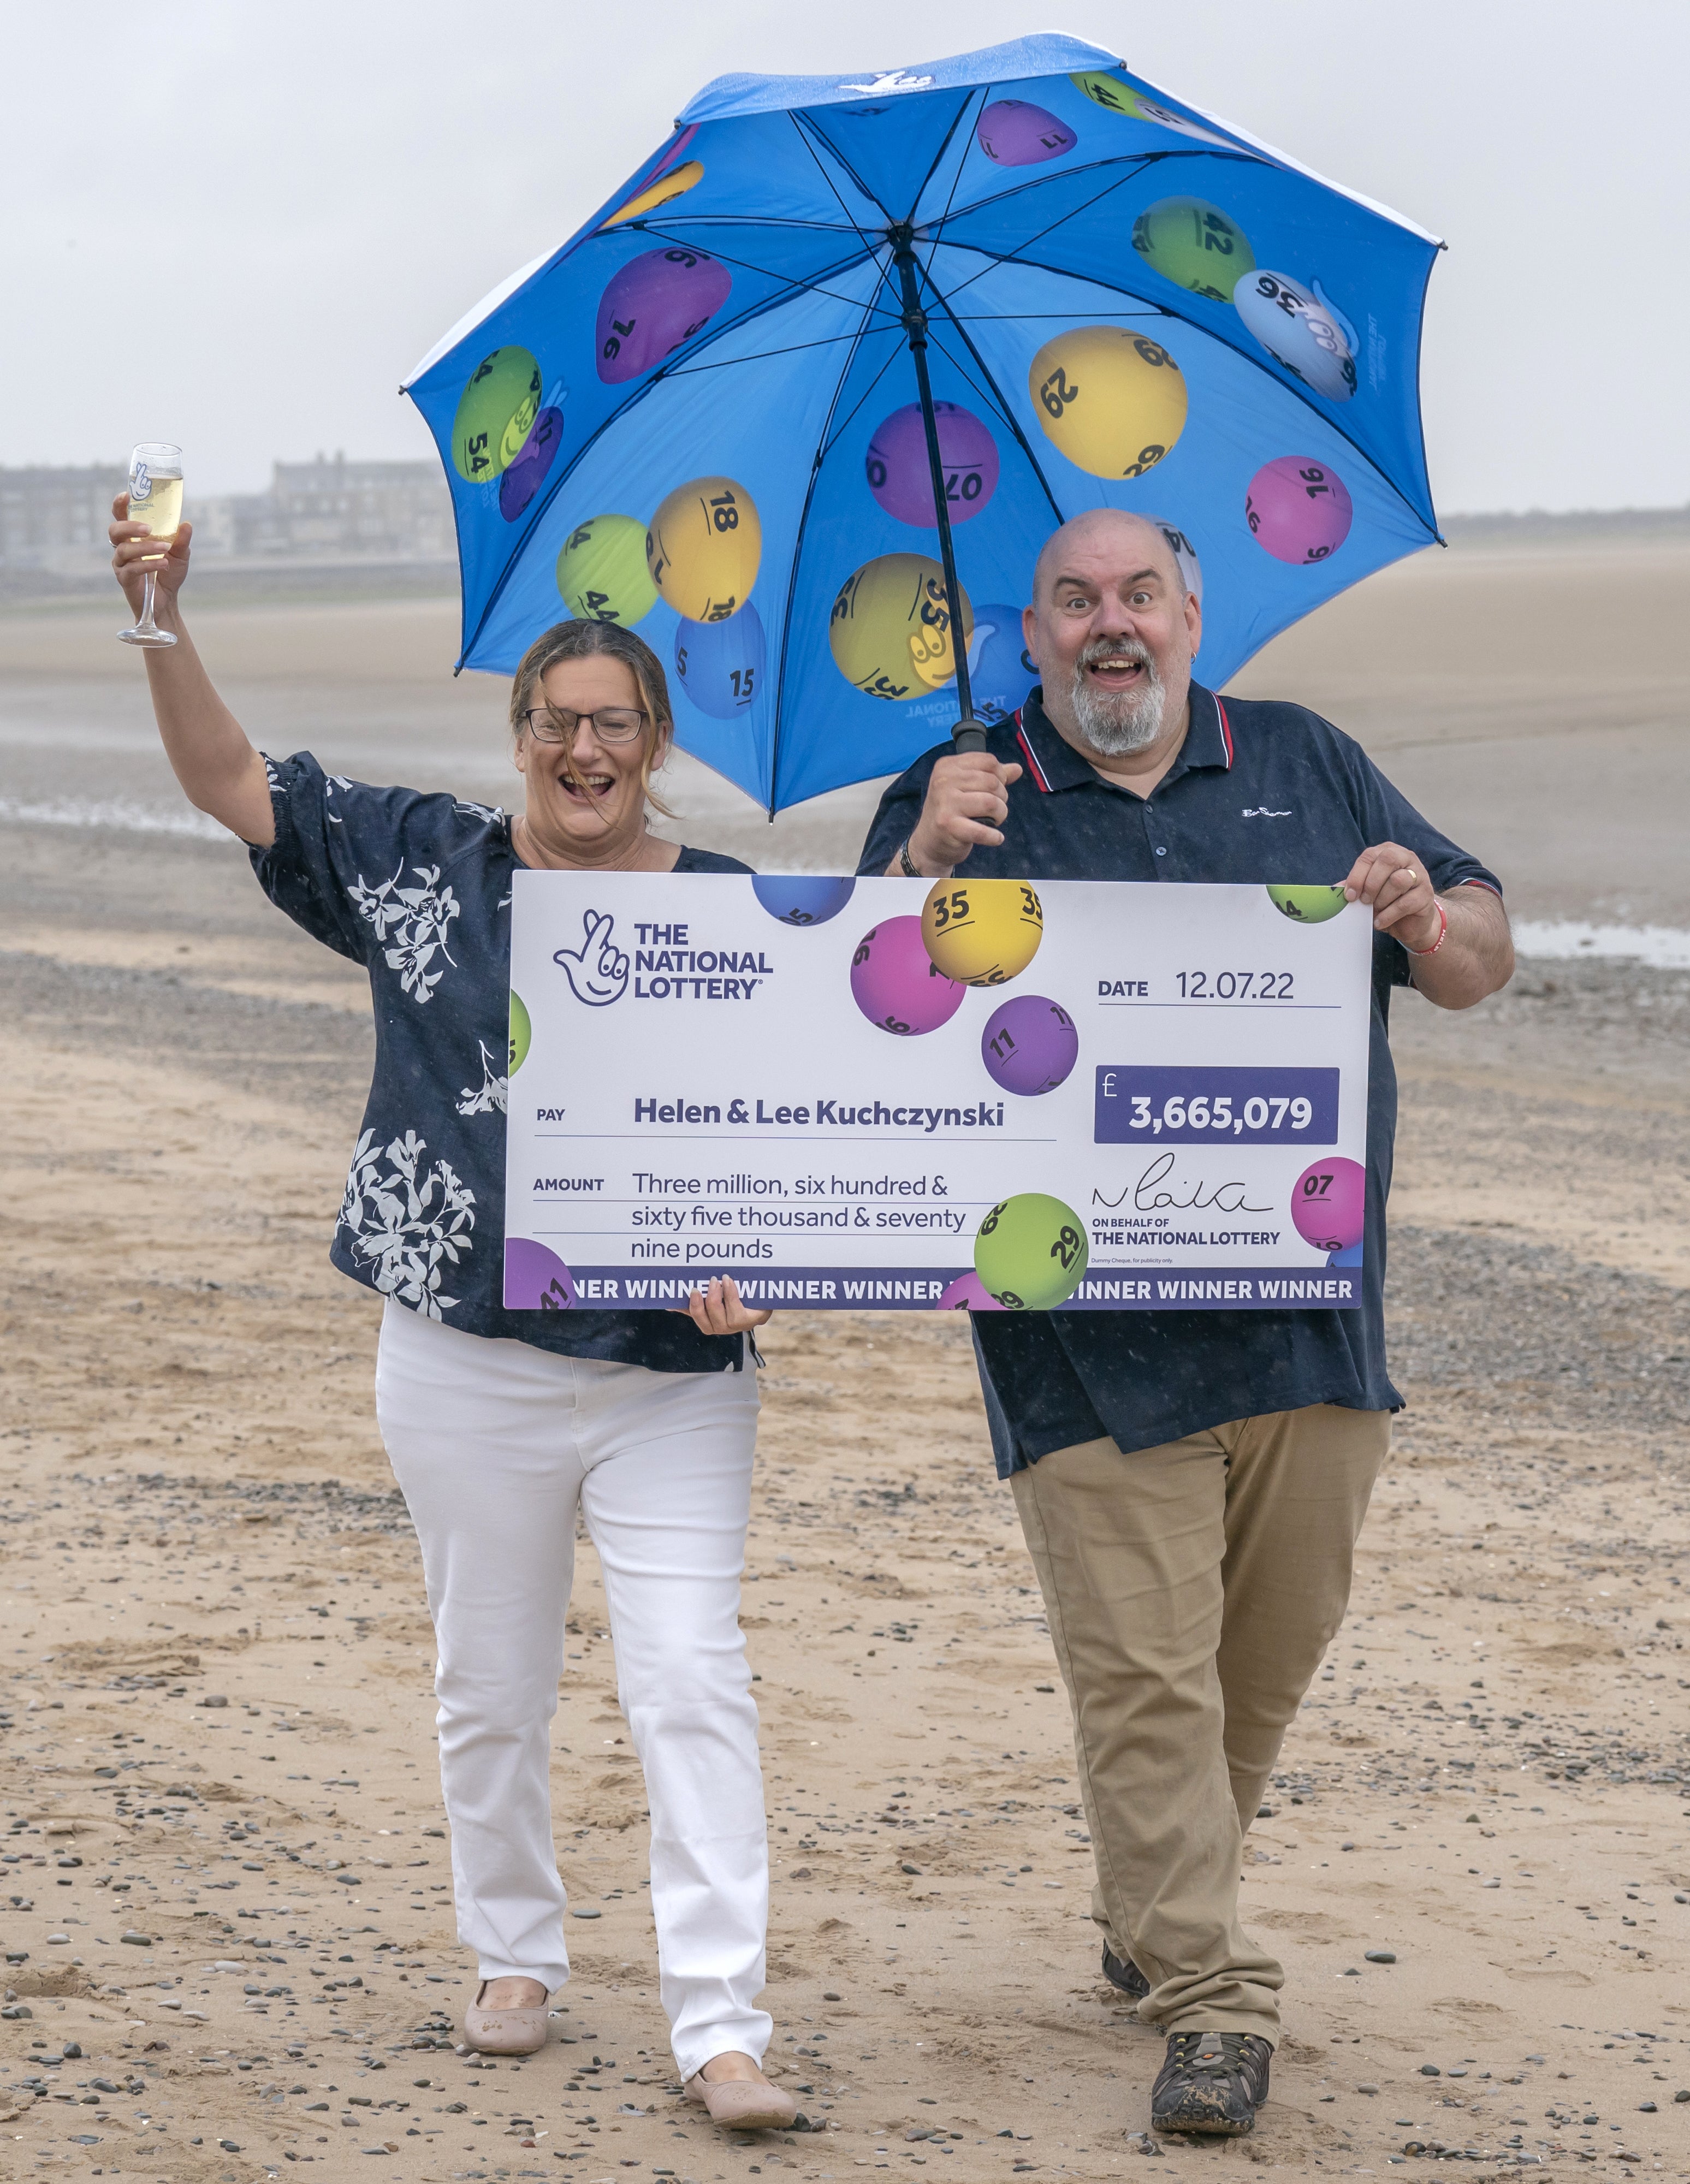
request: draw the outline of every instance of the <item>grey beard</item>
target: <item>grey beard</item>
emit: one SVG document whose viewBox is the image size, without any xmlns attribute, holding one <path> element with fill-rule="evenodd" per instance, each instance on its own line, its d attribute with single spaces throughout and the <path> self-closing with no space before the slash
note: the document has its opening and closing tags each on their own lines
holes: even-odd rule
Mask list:
<svg viewBox="0 0 1690 2184">
<path fill-rule="evenodd" d="M 1163 731 L 1167 692 L 1152 660 L 1143 657 L 1146 680 L 1135 691 L 1112 694 L 1101 692 L 1085 678 L 1084 660 L 1076 666 L 1070 694 L 1075 721 L 1086 743 L 1102 755 L 1125 755 L 1153 745 Z"/>
</svg>

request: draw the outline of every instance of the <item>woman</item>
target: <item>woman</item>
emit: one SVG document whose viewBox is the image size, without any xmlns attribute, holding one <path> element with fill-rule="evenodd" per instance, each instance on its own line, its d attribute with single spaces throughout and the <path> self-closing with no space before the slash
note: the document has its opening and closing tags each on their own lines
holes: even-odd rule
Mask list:
<svg viewBox="0 0 1690 2184">
<path fill-rule="evenodd" d="M 683 1314 L 505 1312 L 501 1294 L 510 897 L 516 869 L 745 872 L 733 860 L 676 846 L 648 831 L 650 777 L 670 749 L 673 727 L 662 667 L 641 638 L 613 625 L 569 621 L 538 639 L 516 674 L 510 715 L 526 809 L 513 819 L 477 803 L 328 777 L 307 752 L 275 761 L 257 752 L 212 686 L 181 618 L 192 526 L 155 543 L 118 496 L 111 532 L 118 580 L 138 607 L 145 563 L 158 572 L 156 616 L 178 643 L 145 654 L 160 737 L 187 796 L 247 844 L 260 884 L 305 931 L 370 969 L 377 1035 L 373 1083 L 330 1256 L 340 1270 L 386 1298 L 376 1366 L 376 1418 L 418 1534 L 437 1638 L 439 1741 L 460 1940 L 477 1951 L 481 1985 L 464 2020 L 469 2043 L 495 2053 L 529 2053 L 545 2042 L 549 1993 L 568 1976 L 547 1775 L 578 1507 L 601 1557 L 622 1709 L 644 1770 L 651 1819 L 651 1898 L 674 2055 L 690 2097 L 738 2127 L 790 2123 L 795 2103 L 763 2079 L 767 1842 L 756 1714 L 737 1616 L 757 1412 L 749 1330 L 770 1315 L 745 1307 L 731 1279 L 712 1281 Z"/>
</svg>

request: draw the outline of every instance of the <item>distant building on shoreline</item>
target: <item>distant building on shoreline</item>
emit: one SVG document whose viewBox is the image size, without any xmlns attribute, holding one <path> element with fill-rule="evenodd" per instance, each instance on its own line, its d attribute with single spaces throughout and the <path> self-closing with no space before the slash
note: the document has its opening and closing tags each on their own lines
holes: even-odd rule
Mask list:
<svg viewBox="0 0 1690 2184">
<path fill-rule="evenodd" d="M 195 555 L 226 568 L 313 564 L 453 564 L 456 555 L 451 499 L 438 465 L 430 461 L 355 461 L 338 454 L 304 463 L 276 462 L 266 493 L 196 499 L 189 476 L 185 511 L 193 524 Z M 0 570 L 75 582 L 103 572 L 110 558 L 106 536 L 113 497 L 125 488 L 126 471 L 120 465 L 0 469 Z"/>
</svg>

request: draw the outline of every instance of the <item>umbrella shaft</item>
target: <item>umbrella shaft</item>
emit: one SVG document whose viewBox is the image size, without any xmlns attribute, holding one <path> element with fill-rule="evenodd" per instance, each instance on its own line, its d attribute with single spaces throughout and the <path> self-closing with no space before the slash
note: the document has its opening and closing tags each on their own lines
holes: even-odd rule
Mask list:
<svg viewBox="0 0 1690 2184">
<path fill-rule="evenodd" d="M 961 718 L 952 737 L 959 749 L 984 748 L 985 737 L 974 722 L 961 589 L 957 572 L 943 465 L 927 361 L 927 316 L 919 302 L 915 255 L 906 239 L 895 251 L 904 303 L 903 318 L 916 374 L 936 515 L 943 578 L 951 621 Z"/>
</svg>

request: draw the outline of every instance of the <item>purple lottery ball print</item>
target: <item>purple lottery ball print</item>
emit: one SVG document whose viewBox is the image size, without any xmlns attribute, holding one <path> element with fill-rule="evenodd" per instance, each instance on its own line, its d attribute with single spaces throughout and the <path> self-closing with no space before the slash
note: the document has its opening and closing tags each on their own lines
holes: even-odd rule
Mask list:
<svg viewBox="0 0 1690 2184">
<path fill-rule="evenodd" d="M 561 440 L 562 411 L 555 406 L 541 409 L 521 450 L 499 478 L 499 505 L 501 515 L 508 522 L 516 521 L 527 510 L 548 474 Z"/>
<path fill-rule="evenodd" d="M 937 529 L 925 431 L 918 403 L 893 411 L 877 428 L 870 442 L 865 465 L 868 484 L 877 503 L 887 514 L 908 525 Z M 934 408 L 950 520 L 954 526 L 977 515 L 990 501 L 1000 476 L 1000 455 L 992 435 L 978 417 L 956 403 L 937 402 Z"/>
<path fill-rule="evenodd" d="M 1037 1096 L 1057 1088 L 1067 1079 L 1078 1060 L 1078 1031 L 1068 1013 L 1052 1000 L 1025 993 L 1006 1000 L 990 1015 L 982 1035 L 981 1053 L 987 1072 L 999 1087 L 1019 1097 Z"/>
<path fill-rule="evenodd" d="M 509 1236 L 505 1245 L 504 1303 L 506 1310 L 567 1310 L 575 1306 L 579 1298 L 569 1268 L 555 1252 L 535 1240 Z"/>
<path fill-rule="evenodd" d="M 1070 150 L 1078 141 L 1075 133 L 1048 110 L 1029 102 L 1004 98 L 985 108 L 975 131 L 981 150 L 997 164 L 1008 167 L 1043 163 Z"/>
<path fill-rule="evenodd" d="M 761 906 L 778 921 L 798 928 L 825 924 L 841 911 L 854 894 L 855 878 L 798 875 L 760 875 L 753 879 L 753 892 Z"/>
<path fill-rule="evenodd" d="M 761 692 L 766 665 L 766 634 L 754 604 L 749 602 L 723 621 L 705 623 L 681 618 L 677 629 L 673 653 L 678 681 L 693 703 L 712 718 L 733 719 L 747 712 Z"/>
<path fill-rule="evenodd" d="M 1291 1192 L 1291 1218 L 1299 1234 L 1316 1249 L 1329 1253 L 1345 1251 L 1361 1242 L 1364 1228 L 1366 1175 L 1363 1165 L 1345 1156 L 1332 1156 L 1313 1162 L 1298 1178 Z"/>
<path fill-rule="evenodd" d="M 1271 461 L 1256 473 L 1247 493 L 1246 514 L 1250 530 L 1260 546 L 1279 560 L 1307 566 L 1325 560 L 1341 546 L 1350 532 L 1353 514 L 1352 499 L 1341 480 L 1328 465 L 1309 456 L 1285 456 Z"/>
<path fill-rule="evenodd" d="M 951 1282 L 941 1293 L 936 1308 L 940 1310 L 965 1309 L 973 1312 L 1001 1312 L 1006 1308 L 985 1288 L 978 1273 L 971 1268 Z"/>
<path fill-rule="evenodd" d="M 857 1007 L 871 1023 L 899 1037 L 928 1034 L 948 1022 L 962 1003 L 968 988 L 940 974 L 926 951 L 920 916 L 905 916 L 884 921 L 864 936 L 855 952 L 851 972 L 851 991 Z"/>
<path fill-rule="evenodd" d="M 677 246 L 645 252 L 627 262 L 607 284 L 600 300 L 595 330 L 595 355 L 599 377 L 607 384 L 622 384 L 651 370 L 704 326 L 726 299 L 732 287 L 732 274 L 719 261 L 700 251 Z"/>
</svg>

